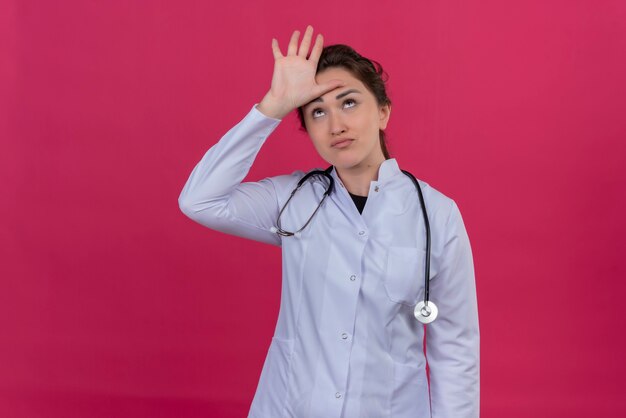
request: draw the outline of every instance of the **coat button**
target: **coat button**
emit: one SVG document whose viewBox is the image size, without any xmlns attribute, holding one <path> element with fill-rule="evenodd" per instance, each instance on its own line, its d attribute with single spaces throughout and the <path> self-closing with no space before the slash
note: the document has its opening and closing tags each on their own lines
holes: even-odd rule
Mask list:
<svg viewBox="0 0 626 418">
<path fill-rule="evenodd" d="M 342 397 L 342 394 L 339 392 L 336 392 L 335 396 L 338 400 L 339 399 Z"/>
<path fill-rule="evenodd" d="M 351 281 L 355 281 L 356 279 L 356 275 L 351 275 L 350 278 Z"/>
</svg>

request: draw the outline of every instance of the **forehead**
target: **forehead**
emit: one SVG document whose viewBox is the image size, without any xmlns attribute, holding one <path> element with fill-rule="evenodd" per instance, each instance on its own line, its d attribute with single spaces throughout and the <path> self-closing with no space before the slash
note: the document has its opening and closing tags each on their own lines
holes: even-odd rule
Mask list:
<svg viewBox="0 0 626 418">
<path fill-rule="evenodd" d="M 342 80 L 346 85 L 320 96 L 325 100 L 341 91 L 346 90 L 349 88 L 355 88 L 366 94 L 367 89 L 363 83 L 357 78 L 350 71 L 340 67 L 332 67 L 316 74 L 315 78 L 318 83 L 325 83 L 332 80 Z"/>
</svg>

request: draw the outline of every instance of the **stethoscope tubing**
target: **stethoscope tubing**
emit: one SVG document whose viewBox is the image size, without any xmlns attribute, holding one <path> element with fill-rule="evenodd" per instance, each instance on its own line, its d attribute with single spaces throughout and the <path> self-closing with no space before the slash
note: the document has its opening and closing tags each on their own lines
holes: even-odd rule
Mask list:
<svg viewBox="0 0 626 418">
<path fill-rule="evenodd" d="M 333 165 L 324 170 L 313 170 L 301 178 L 280 211 L 276 222 L 277 227 L 272 227 L 272 231 L 284 237 L 295 236 L 299 236 L 300 232 L 306 228 L 322 205 L 325 200 L 335 188 L 334 178 L 330 175 Z M 320 202 L 305 224 L 300 229 L 295 232 L 286 231 L 282 229 L 280 219 L 289 202 L 308 179 L 316 175 L 322 175 L 328 179 L 329 183 Z M 430 301 L 430 269 L 431 247 L 431 233 L 428 215 L 422 190 L 416 178 L 409 172 L 405 170 L 401 170 L 403 174 L 410 178 L 414 185 L 417 191 L 424 220 L 426 236 L 426 250 L 424 280 L 424 299 L 417 304 L 414 311 L 415 317 L 424 324 L 428 324 L 435 320 L 438 315 L 438 310 L 436 305 Z"/>
<path fill-rule="evenodd" d="M 308 173 L 300 179 L 296 187 L 291 193 L 288 199 L 280 210 L 277 220 L 277 227 L 275 232 L 279 235 L 287 237 L 296 235 L 306 228 L 322 205 L 324 201 L 334 189 L 334 180 L 330 174 L 333 167 L 332 165 L 325 170 L 314 170 Z M 286 231 L 282 229 L 280 219 L 283 212 L 290 201 L 306 181 L 314 175 L 321 175 L 329 179 L 329 184 L 325 191 L 322 199 L 305 224 L 300 229 L 295 232 Z"/>
<path fill-rule="evenodd" d="M 427 213 L 424 196 L 420 186 L 416 178 L 409 172 L 405 170 L 400 170 L 412 180 L 417 190 L 419 197 L 424 220 L 426 235 L 426 250 L 425 267 L 424 302 L 426 306 L 428 305 L 430 293 L 429 285 L 430 283 L 430 269 L 431 247 L 431 234 L 428 214 Z"/>
</svg>

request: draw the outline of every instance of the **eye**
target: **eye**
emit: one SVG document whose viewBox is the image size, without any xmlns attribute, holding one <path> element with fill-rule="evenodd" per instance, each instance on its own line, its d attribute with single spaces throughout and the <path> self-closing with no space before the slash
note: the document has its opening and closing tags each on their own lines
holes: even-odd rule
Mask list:
<svg viewBox="0 0 626 418">
<path fill-rule="evenodd" d="M 344 108 L 350 108 L 356 106 L 357 103 L 356 102 L 354 99 L 346 99 L 343 104 L 344 104 Z"/>
<path fill-rule="evenodd" d="M 317 118 L 323 116 L 323 110 L 320 109 L 320 108 L 316 108 L 312 110 L 311 114 L 313 118 Z"/>
</svg>

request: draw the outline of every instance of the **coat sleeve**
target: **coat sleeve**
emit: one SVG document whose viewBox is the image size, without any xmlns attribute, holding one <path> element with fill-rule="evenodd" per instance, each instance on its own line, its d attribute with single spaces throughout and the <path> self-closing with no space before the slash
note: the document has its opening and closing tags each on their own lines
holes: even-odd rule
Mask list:
<svg viewBox="0 0 626 418">
<path fill-rule="evenodd" d="M 277 186 L 289 180 L 287 176 L 267 178 L 257 182 L 248 182 L 242 183 L 262 145 L 281 121 L 266 116 L 256 109 L 256 104 L 244 119 L 231 129 L 213 146 L 205 154 L 192 171 L 178 199 L 180 209 L 184 214 L 196 222 L 209 228 L 225 233 L 280 246 L 281 242 L 279 235 L 270 231 L 276 220 L 279 209 L 277 195 Z"/>
<path fill-rule="evenodd" d="M 431 295 L 439 310 L 438 318 L 427 326 L 426 352 L 430 373 L 431 410 L 433 418 L 479 418 L 480 371 L 479 356 L 479 328 L 476 289 L 472 253 L 468 236 L 458 207 L 453 200 L 452 206 L 445 230 L 445 237 L 441 263 L 437 275 L 431 278 Z"/>
</svg>

